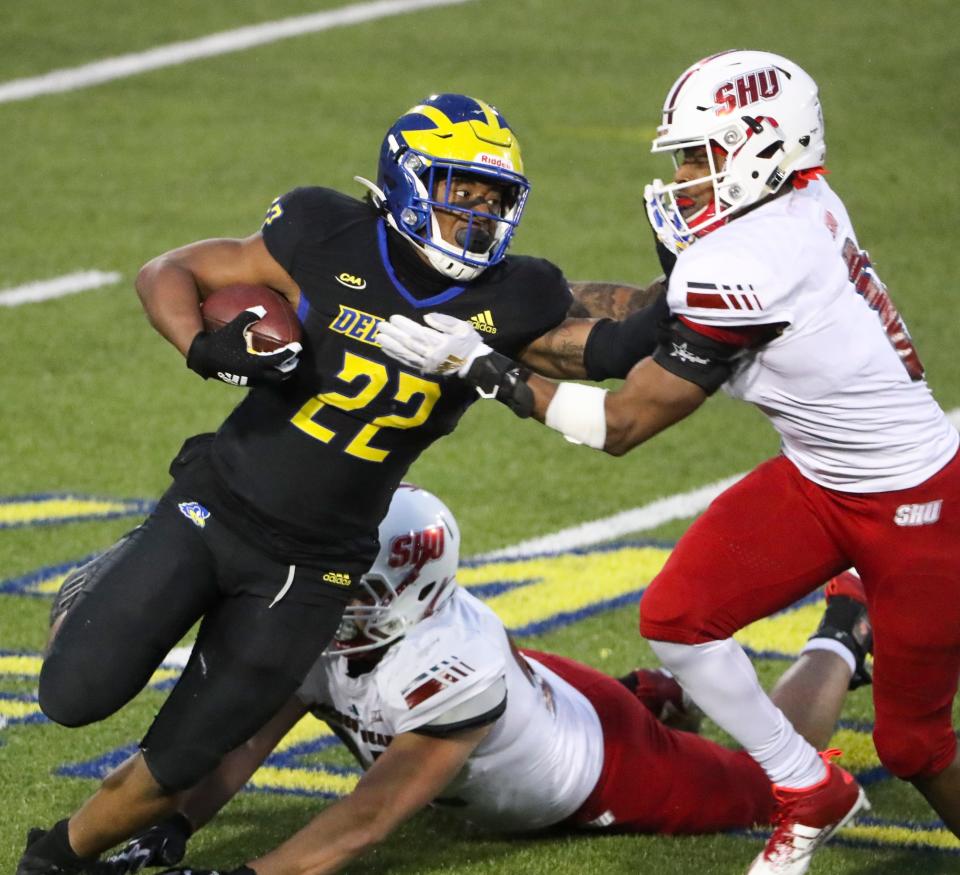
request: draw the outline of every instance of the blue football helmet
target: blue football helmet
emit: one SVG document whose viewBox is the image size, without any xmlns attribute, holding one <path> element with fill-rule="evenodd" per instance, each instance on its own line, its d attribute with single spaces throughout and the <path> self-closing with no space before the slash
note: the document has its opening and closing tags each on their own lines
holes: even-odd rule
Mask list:
<svg viewBox="0 0 960 875">
<path fill-rule="evenodd" d="M 434 94 L 402 115 L 389 129 L 382 144 L 376 185 L 361 177 L 354 177 L 372 191 L 375 205 L 383 211 L 387 222 L 423 253 L 435 270 L 456 281 L 467 282 L 503 259 L 520 220 L 530 186 L 524 174 L 518 141 L 503 116 L 488 103 L 458 94 Z M 464 177 L 492 181 L 501 191 L 502 203 L 499 214 L 473 209 L 477 205 L 450 203 L 453 180 Z M 434 210 L 463 214 L 467 223 L 454 244 L 441 237 Z"/>
</svg>

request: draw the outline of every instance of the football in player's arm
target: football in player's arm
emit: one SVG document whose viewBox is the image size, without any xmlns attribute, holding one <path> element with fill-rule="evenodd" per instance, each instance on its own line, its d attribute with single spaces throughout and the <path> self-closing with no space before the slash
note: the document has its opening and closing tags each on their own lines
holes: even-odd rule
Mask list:
<svg viewBox="0 0 960 875">
<path fill-rule="evenodd" d="M 856 566 L 864 581 L 878 642 L 875 741 L 880 760 L 892 773 L 915 784 L 954 834 L 960 835 L 960 760 L 949 705 L 956 693 L 960 659 L 960 468 L 957 431 L 933 398 L 906 326 L 857 239 L 844 204 L 824 180 L 824 125 L 816 84 L 798 65 L 771 53 L 732 51 L 705 58 L 684 72 L 669 93 L 653 150 L 678 155 L 672 183 L 655 180 L 645 191 L 648 216 L 661 244 L 677 254 L 665 301 L 669 311 L 651 356 L 638 361 L 617 391 L 542 379 L 486 347 L 470 326 L 440 317 L 422 324 L 399 314 L 380 327 L 381 346 L 399 360 L 426 373 L 457 373 L 480 391 L 590 447 L 620 456 L 694 412 L 718 388 L 760 407 L 780 434 L 783 454 L 764 463 L 718 498 L 686 533 L 641 602 L 641 633 L 698 704 L 758 760 L 776 789 L 780 823 L 748 875 L 806 871 L 811 853 L 868 803 L 854 779 L 800 738 L 760 689 L 745 654 L 732 637 L 737 630 L 796 601 L 841 567 Z M 615 348 L 630 339 L 629 320 L 596 324 L 582 345 L 586 362 L 598 332 L 606 332 Z"/>
<path fill-rule="evenodd" d="M 329 722 L 366 771 L 352 793 L 330 805 L 282 845 L 234 872 L 262 875 L 316 875 L 335 871 L 384 839 L 405 820 L 431 802 L 489 829 L 527 832 L 560 824 L 576 829 L 679 834 L 742 828 L 769 821 L 775 803 L 762 770 L 747 756 L 662 723 L 696 717 L 675 681 L 660 670 L 637 670 L 618 680 L 560 656 L 516 648 L 495 613 L 456 584 L 459 536 L 456 520 L 445 505 L 428 492 L 405 484 L 398 489 L 380 529 L 381 552 L 363 583 L 364 596 L 348 608 L 333 646 L 314 666 L 296 695 L 257 734 L 226 757 L 217 771 L 182 797 L 178 814 L 140 836 L 100 866 L 100 875 L 120 875 L 146 865 L 174 864 L 184 854 L 187 838 L 236 793 L 291 727 L 309 711 Z M 850 684 L 870 681 L 863 662 L 870 647 L 869 623 L 857 579 L 848 573 L 830 584 L 823 622 L 798 659 L 777 685 L 774 695 L 819 746 L 827 744 Z"/>
</svg>

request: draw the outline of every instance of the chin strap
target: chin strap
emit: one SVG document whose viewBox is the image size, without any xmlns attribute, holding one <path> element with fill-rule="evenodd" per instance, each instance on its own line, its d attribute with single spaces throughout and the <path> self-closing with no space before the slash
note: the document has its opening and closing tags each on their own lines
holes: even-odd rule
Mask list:
<svg viewBox="0 0 960 875">
<path fill-rule="evenodd" d="M 358 175 L 353 177 L 354 180 L 369 190 L 375 207 L 379 210 L 384 208 L 386 201 L 386 195 L 376 184 L 361 176 Z"/>
</svg>

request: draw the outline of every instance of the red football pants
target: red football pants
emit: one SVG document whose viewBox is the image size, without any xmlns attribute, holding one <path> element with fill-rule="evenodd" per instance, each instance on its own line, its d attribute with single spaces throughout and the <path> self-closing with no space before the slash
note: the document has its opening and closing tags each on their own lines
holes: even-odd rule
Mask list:
<svg viewBox="0 0 960 875">
<path fill-rule="evenodd" d="M 706 833 L 769 823 L 774 807 L 771 786 L 763 770 L 744 752 L 735 752 L 691 733 L 668 729 L 645 706 L 618 681 L 594 669 L 560 656 L 522 649 L 527 654 L 566 680 L 590 701 L 601 720 L 604 742 L 604 761 L 601 775 L 591 795 L 568 822 L 582 828 L 595 822 L 614 831 L 672 834 Z"/>
<path fill-rule="evenodd" d="M 783 609 L 847 567 L 855 566 L 864 582 L 875 639 L 873 692 L 876 714 L 874 739 L 880 759 L 892 773 L 905 778 L 939 773 L 955 759 L 956 739 L 951 726 L 951 706 L 960 678 L 960 459 L 958 455 L 937 474 L 914 488 L 884 493 L 854 494 L 825 489 L 807 480 L 784 456 L 768 461 L 718 497 L 687 531 L 641 600 L 641 633 L 649 639 L 691 644 L 726 638 L 749 623 Z"/>
</svg>

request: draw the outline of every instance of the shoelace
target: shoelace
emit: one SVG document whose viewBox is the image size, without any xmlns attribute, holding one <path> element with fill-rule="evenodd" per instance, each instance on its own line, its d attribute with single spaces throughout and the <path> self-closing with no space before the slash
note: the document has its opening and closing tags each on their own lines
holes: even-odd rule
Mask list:
<svg viewBox="0 0 960 875">
<path fill-rule="evenodd" d="M 795 821 L 790 812 L 791 806 L 788 800 L 785 804 L 781 803 L 774 815 L 772 822 L 774 829 L 768 842 L 764 854 L 765 859 L 772 861 L 777 856 L 782 856 L 797 849 L 795 842 L 796 837 L 791 828 Z M 842 756 L 842 750 L 833 748 L 818 753 L 828 770 L 829 779 L 829 767 L 832 761 Z"/>
</svg>

